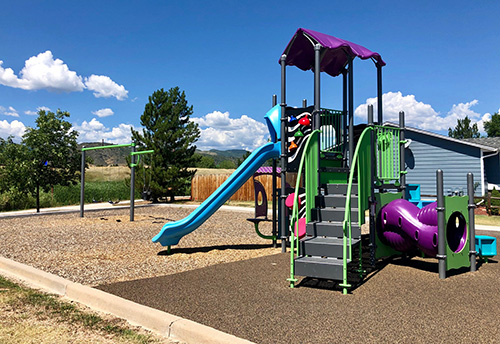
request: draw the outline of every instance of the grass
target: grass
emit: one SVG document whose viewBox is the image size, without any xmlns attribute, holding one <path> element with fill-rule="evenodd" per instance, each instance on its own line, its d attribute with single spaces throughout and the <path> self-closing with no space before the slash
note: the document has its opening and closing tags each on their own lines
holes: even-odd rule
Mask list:
<svg viewBox="0 0 500 344">
<path fill-rule="evenodd" d="M 23 287 L 0 276 L 0 343 L 26 343 L 43 342 L 58 343 L 77 342 L 81 343 L 92 342 L 112 342 L 144 344 L 149 343 L 158 343 L 160 340 L 148 334 L 143 334 L 126 327 L 124 320 L 117 319 L 107 320 L 96 314 L 81 310 L 73 304 L 59 300 L 57 296 L 46 294 L 27 288 Z"/>
<path fill-rule="evenodd" d="M 500 216 L 495 216 L 479 215 L 475 215 L 475 224 L 482 225 L 495 226 L 500 227 Z"/>
</svg>

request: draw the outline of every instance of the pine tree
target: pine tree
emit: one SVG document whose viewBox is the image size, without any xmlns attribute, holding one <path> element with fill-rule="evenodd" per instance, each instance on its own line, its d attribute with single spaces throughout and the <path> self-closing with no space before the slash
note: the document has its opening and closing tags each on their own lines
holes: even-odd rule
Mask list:
<svg viewBox="0 0 500 344">
<path fill-rule="evenodd" d="M 467 116 L 463 119 L 458 119 L 456 127 L 454 129 L 448 128 L 448 136 L 458 139 L 477 138 L 481 137 L 476 122 L 471 127 L 471 121 Z"/>
<path fill-rule="evenodd" d="M 150 170 L 151 180 L 149 186 L 153 200 L 157 201 L 159 197 L 167 196 L 174 202 L 174 196 L 184 192 L 196 171 L 188 168 L 194 166 L 199 158 L 194 154 L 196 149 L 195 143 L 200 135 L 198 125 L 189 119 L 193 112 L 193 107 L 188 105 L 184 91 L 180 91 L 178 86 L 165 91 L 161 89 L 156 91 L 151 95 L 143 113 L 140 118 L 143 129 L 141 133 L 132 129 L 132 137 L 140 149 L 154 150 Z"/>
</svg>

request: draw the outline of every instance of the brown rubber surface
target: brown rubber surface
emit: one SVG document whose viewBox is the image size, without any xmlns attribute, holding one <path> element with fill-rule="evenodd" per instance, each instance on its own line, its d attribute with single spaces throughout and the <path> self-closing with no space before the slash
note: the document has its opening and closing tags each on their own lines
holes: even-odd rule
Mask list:
<svg viewBox="0 0 500 344">
<path fill-rule="evenodd" d="M 456 274 L 444 280 L 438 278 L 436 260 L 415 258 L 409 261 L 394 260 L 372 276 L 349 295 L 342 295 L 339 291 L 308 285 L 315 281 L 309 280 L 294 289 L 289 288 L 286 279 L 289 273 L 289 254 L 280 254 L 213 266 L 166 276 L 103 285 L 98 288 L 148 306 L 207 325 L 231 334 L 259 343 L 479 343 L 500 343 L 500 265 L 495 257 L 487 264 L 479 264 L 477 272 Z M 498 233 L 484 232 L 483 234 L 500 237 Z"/>
</svg>

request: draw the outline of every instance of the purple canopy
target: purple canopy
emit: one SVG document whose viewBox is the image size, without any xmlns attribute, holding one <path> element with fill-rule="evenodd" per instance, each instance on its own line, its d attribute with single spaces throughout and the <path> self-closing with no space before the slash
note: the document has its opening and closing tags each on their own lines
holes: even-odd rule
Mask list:
<svg viewBox="0 0 500 344">
<path fill-rule="evenodd" d="M 322 53 L 320 65 L 321 71 L 335 77 L 340 74 L 348 62 L 350 57 L 354 58 L 358 57 L 362 59 L 374 59 L 378 65 L 385 66 L 386 64 L 378 53 L 373 52 L 361 46 L 351 42 L 328 35 L 311 30 L 299 28 L 285 49 L 283 53 L 287 55 L 286 60 L 286 65 L 295 66 L 303 70 L 313 70 L 314 66 L 314 45 L 319 44 L 327 50 Z"/>
</svg>

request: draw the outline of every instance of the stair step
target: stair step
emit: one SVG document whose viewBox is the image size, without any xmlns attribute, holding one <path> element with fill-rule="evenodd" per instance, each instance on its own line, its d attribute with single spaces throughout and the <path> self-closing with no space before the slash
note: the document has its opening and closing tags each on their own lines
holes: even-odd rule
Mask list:
<svg viewBox="0 0 500 344">
<path fill-rule="evenodd" d="M 318 221 L 340 221 L 340 222 L 344 221 L 345 212 L 345 208 L 339 208 L 317 208 L 313 209 L 312 214 L 312 219 Z M 351 222 L 359 222 L 359 212 L 357 208 L 351 208 Z"/>
<path fill-rule="evenodd" d="M 345 207 L 346 201 L 346 197 L 345 195 L 341 195 L 329 194 L 330 195 L 326 195 L 317 197 L 316 203 L 318 207 L 322 208 L 327 207 Z M 356 195 L 352 195 L 351 198 L 351 208 L 357 208 L 358 206 L 358 196 Z"/>
<path fill-rule="evenodd" d="M 300 257 L 295 260 L 295 275 L 300 276 L 304 276 L 336 280 L 342 280 L 343 276 L 343 263 L 342 259 L 329 258 L 311 257 Z"/>
<path fill-rule="evenodd" d="M 343 195 L 347 194 L 348 185 L 346 184 L 327 184 L 326 187 L 326 191 L 328 195 L 337 194 L 343 194 Z M 353 182 L 351 192 L 354 196 L 358 194 L 358 184 L 354 183 Z"/>
<path fill-rule="evenodd" d="M 311 222 L 306 225 L 306 234 L 309 236 L 318 236 L 339 237 L 343 237 L 343 223 L 339 221 L 331 222 L 325 221 L 320 222 Z M 357 222 L 351 224 L 351 234 L 353 238 L 361 238 L 361 231 L 359 226 Z"/>
<path fill-rule="evenodd" d="M 343 238 L 321 237 L 307 237 L 299 241 L 300 249 L 300 255 L 327 257 L 341 258 L 343 255 Z M 359 243 L 359 239 L 352 239 L 352 245 L 353 247 Z"/>
</svg>

